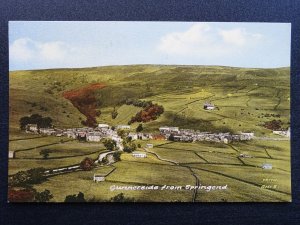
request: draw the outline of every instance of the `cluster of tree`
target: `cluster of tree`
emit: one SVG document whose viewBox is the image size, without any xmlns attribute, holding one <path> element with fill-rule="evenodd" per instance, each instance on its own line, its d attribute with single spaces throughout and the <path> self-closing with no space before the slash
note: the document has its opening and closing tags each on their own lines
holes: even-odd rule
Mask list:
<svg viewBox="0 0 300 225">
<path fill-rule="evenodd" d="M 124 147 L 123 151 L 129 153 L 130 153 L 136 150 L 136 144 L 132 142 L 130 142 L 125 144 L 124 143 Z"/>
<path fill-rule="evenodd" d="M 113 153 L 113 157 L 115 162 L 120 161 L 121 161 L 121 152 L 118 151 Z"/>
<path fill-rule="evenodd" d="M 268 121 L 264 123 L 264 127 L 271 130 L 277 130 L 281 129 L 283 124 L 281 120 L 271 120 L 273 121 Z"/>
<path fill-rule="evenodd" d="M 44 191 L 40 192 L 39 193 L 36 189 L 29 187 L 27 188 L 19 189 L 9 188 L 8 193 L 8 198 L 9 202 L 49 202 L 53 197 L 49 190 L 45 189 Z"/>
<path fill-rule="evenodd" d="M 35 184 L 39 184 L 42 182 L 46 180 L 45 173 L 45 169 L 41 167 L 39 168 L 35 168 L 24 171 L 20 171 L 10 177 L 9 176 L 8 185 L 9 186 L 8 193 L 8 200 L 11 202 L 48 202 L 51 198 L 52 200 L 53 196 L 48 189 L 41 192 L 39 192 L 31 186 Z"/>
<path fill-rule="evenodd" d="M 86 200 L 83 193 L 81 192 L 80 192 L 76 195 L 77 194 L 71 195 L 67 195 L 65 198 L 64 202 L 73 202 L 71 203 L 78 202 L 86 202 Z"/>
<path fill-rule="evenodd" d="M 116 149 L 116 145 L 118 145 L 115 143 L 117 142 L 111 139 L 105 139 L 103 143 L 106 149 L 110 151 L 114 151 Z"/>
<path fill-rule="evenodd" d="M 121 194 L 118 194 L 110 199 L 109 201 L 112 202 L 135 202 L 135 199 L 134 198 L 126 197 L 125 196 L 123 193 L 119 193 Z"/>
<path fill-rule="evenodd" d="M 89 171 L 96 167 L 94 160 L 88 157 L 86 157 L 86 158 L 82 160 L 80 164 L 80 168 L 85 171 Z"/>
<path fill-rule="evenodd" d="M 19 121 L 20 127 L 21 130 L 25 130 L 26 126 L 26 125 L 31 124 L 37 124 L 38 128 L 44 128 L 51 127 L 52 125 L 52 119 L 49 117 L 42 117 L 41 115 L 37 114 L 32 114 L 34 115 L 22 117 Z"/>
<path fill-rule="evenodd" d="M 20 171 L 13 175 L 9 178 L 9 186 L 14 187 L 28 187 L 34 184 L 38 184 L 41 183 L 46 180 L 45 173 L 45 168 L 39 167 L 40 168 L 35 168 L 24 171 Z"/>
<path fill-rule="evenodd" d="M 148 122 L 152 120 L 156 120 L 164 111 L 164 110 L 163 106 L 156 104 L 154 104 L 145 108 L 139 112 L 133 117 L 131 119 L 128 123 L 129 125 L 135 122 Z"/>
<path fill-rule="evenodd" d="M 133 106 L 145 108 L 153 105 L 152 101 L 145 101 L 137 99 L 127 99 L 125 102 L 125 104 L 130 105 L 135 105 Z"/>
</svg>

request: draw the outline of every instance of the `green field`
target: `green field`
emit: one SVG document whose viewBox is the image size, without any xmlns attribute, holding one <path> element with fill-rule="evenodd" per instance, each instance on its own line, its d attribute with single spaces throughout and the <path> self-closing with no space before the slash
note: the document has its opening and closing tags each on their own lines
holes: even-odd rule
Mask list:
<svg viewBox="0 0 300 225">
<path fill-rule="evenodd" d="M 133 65 L 131 66 L 113 66 L 77 69 L 59 69 L 10 72 L 9 143 L 9 150 L 15 151 L 16 159 L 9 159 L 9 175 L 19 171 L 37 167 L 54 168 L 77 164 L 86 156 L 96 159 L 105 148 L 99 143 L 82 143 L 61 137 L 46 137 L 20 132 L 19 125 L 20 118 L 35 113 L 52 118 L 54 126 L 62 128 L 82 127 L 81 121 L 87 119 L 62 95 L 65 91 L 83 87 L 92 83 L 104 83 L 106 87 L 94 92 L 97 108 L 102 113 L 96 118 L 98 123 L 106 123 L 112 125 L 126 124 L 142 108 L 124 104 L 127 99 L 135 99 L 151 101 L 164 107 L 164 113 L 155 120 L 143 124 L 144 132 L 158 133 L 159 126 L 172 126 L 203 131 L 238 133 L 242 131 L 253 131 L 256 136 L 269 137 L 279 137 L 263 126 L 266 121 L 281 120 L 284 130 L 290 126 L 290 68 L 256 69 L 215 66 L 189 66 Z M 256 140 L 226 144 L 220 143 L 184 143 L 165 141 L 138 141 L 143 147 L 148 143 L 154 143 L 154 148 L 147 153 L 147 158 L 135 158 L 130 154 L 122 154 L 121 160 L 108 167 L 101 167 L 89 172 L 82 171 L 50 177 L 47 181 L 35 186 L 39 190 L 49 189 L 54 196 L 53 201 L 63 201 L 66 195 L 83 192 L 88 200 L 105 201 L 122 192 L 128 197 L 132 197 L 137 201 L 199 201 L 203 202 L 220 201 L 291 201 L 290 170 L 290 141 Z M 109 191 L 111 185 L 173 185 L 177 186 L 194 185 L 198 182 L 203 185 L 228 185 L 227 191 L 212 191 L 198 190 L 197 193 L 185 190 L 177 191 L 168 190 L 154 191 Z M 115 167 L 113 172 L 107 176 L 105 182 L 93 183 L 93 173 L 105 173 Z M 204 102 L 210 102 L 216 105 L 217 110 L 207 111 L 202 108 Z M 49 159 L 43 159 L 40 154 L 41 149 L 50 149 Z M 272 163 L 272 170 L 264 170 L 260 167 L 265 163 Z M 111 114 L 114 108 L 119 114 L 113 120 Z M 135 131 L 138 123 L 133 123 L 131 131 Z M 247 154 L 252 158 L 242 158 L 239 154 Z M 139 151 L 145 151 L 142 147 Z"/>
</svg>

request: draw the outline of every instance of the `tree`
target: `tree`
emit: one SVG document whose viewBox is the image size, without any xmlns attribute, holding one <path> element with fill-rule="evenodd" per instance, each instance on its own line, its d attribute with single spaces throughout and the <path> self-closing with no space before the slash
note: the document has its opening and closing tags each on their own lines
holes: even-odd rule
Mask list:
<svg viewBox="0 0 300 225">
<path fill-rule="evenodd" d="M 113 110 L 111 113 L 112 119 L 115 119 L 118 115 L 118 113 L 116 109 L 115 110 L 115 106 Z"/>
<path fill-rule="evenodd" d="M 46 178 L 44 174 L 45 170 L 45 169 L 41 167 L 39 168 L 35 168 L 25 171 L 20 171 L 12 176 L 9 180 L 9 184 L 10 186 L 21 187 L 28 187 L 34 184 L 38 184 L 46 180 Z"/>
<path fill-rule="evenodd" d="M 44 156 L 43 157 L 43 159 L 48 159 L 49 155 L 52 151 L 49 149 L 43 149 L 40 151 L 40 155 Z"/>
<path fill-rule="evenodd" d="M 116 141 L 110 139 L 106 139 L 104 142 L 104 146 L 105 146 L 107 150 L 111 151 L 115 150 L 116 146 Z"/>
<path fill-rule="evenodd" d="M 117 132 L 118 136 L 120 136 L 123 140 L 126 136 L 126 131 L 121 129 L 120 128 Z"/>
<path fill-rule="evenodd" d="M 52 125 L 52 119 L 49 117 L 45 117 L 44 119 L 41 115 L 37 114 L 34 114 L 29 117 L 27 116 L 20 118 L 19 122 L 21 131 L 22 130 L 25 130 L 27 124 L 38 124 L 36 125 L 40 128 L 44 128 L 51 127 Z"/>
<path fill-rule="evenodd" d="M 140 123 L 136 129 L 136 132 L 141 132 L 143 129 L 143 125 L 141 124 Z"/>
<path fill-rule="evenodd" d="M 118 194 L 110 199 L 110 202 L 133 202 L 135 201 L 134 198 L 125 197 L 123 193 L 119 193 L 121 194 Z"/>
<path fill-rule="evenodd" d="M 168 139 L 171 141 L 175 141 L 174 136 L 175 135 L 171 134 Z"/>
<path fill-rule="evenodd" d="M 113 152 L 113 157 L 116 162 L 121 160 L 120 155 L 121 157 L 121 152 L 115 152 L 114 154 Z"/>
<path fill-rule="evenodd" d="M 95 163 L 93 159 L 86 157 L 85 159 L 81 161 L 80 166 L 81 169 L 85 171 L 89 171 L 93 169 L 95 167 Z"/>
<path fill-rule="evenodd" d="M 132 143 L 125 145 L 123 151 L 129 153 L 130 153 L 136 150 L 136 146 L 135 143 Z"/>
<path fill-rule="evenodd" d="M 35 195 L 35 202 L 49 202 L 53 197 L 53 196 L 50 192 L 49 190 L 45 189 L 44 191 L 40 192 L 36 192 Z"/>
<path fill-rule="evenodd" d="M 79 192 L 78 195 L 74 194 L 75 195 L 70 195 L 66 196 L 65 200 L 63 201 L 66 202 L 86 202 L 85 197 L 84 199 L 84 194 L 81 192 Z"/>
</svg>

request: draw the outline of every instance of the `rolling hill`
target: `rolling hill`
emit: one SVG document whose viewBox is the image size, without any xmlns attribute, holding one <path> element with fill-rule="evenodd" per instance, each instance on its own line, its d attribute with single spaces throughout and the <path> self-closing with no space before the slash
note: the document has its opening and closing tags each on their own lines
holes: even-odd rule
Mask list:
<svg viewBox="0 0 300 225">
<path fill-rule="evenodd" d="M 74 69 L 57 69 L 22 71 L 13 71 L 9 73 L 10 83 L 10 100 L 9 105 L 10 121 L 10 134 L 18 132 L 19 118 L 35 113 L 51 117 L 56 127 L 77 127 L 82 126 L 82 121 L 88 120 L 86 111 L 91 107 L 93 111 L 92 115 L 97 123 L 107 123 L 112 125 L 125 124 L 143 108 L 124 104 L 129 99 L 137 99 L 156 103 L 164 107 L 164 113 L 156 120 L 148 122 L 144 125 L 145 131 L 157 131 L 158 126 L 177 126 L 205 131 L 229 131 L 233 132 L 244 131 L 254 131 L 258 136 L 272 133 L 261 125 L 274 119 L 281 120 L 283 129 L 289 126 L 290 118 L 290 68 L 263 69 L 243 68 L 216 66 L 146 65 L 130 65 L 128 66 L 111 66 Z M 92 97 L 80 107 L 67 97 L 65 93 L 71 93 L 75 90 L 79 91 L 94 84 L 102 84 L 101 88 L 94 88 L 87 96 Z M 208 111 L 203 109 L 204 102 L 210 102 L 216 105 L 216 110 Z M 118 112 L 117 118 L 112 119 L 111 114 L 114 109 Z M 133 123 L 134 129 L 139 123 Z"/>
</svg>

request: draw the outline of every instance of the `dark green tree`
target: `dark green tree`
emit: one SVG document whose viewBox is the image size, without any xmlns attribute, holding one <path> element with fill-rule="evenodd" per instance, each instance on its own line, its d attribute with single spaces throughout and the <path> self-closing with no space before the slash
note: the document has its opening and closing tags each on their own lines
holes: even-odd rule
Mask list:
<svg viewBox="0 0 300 225">
<path fill-rule="evenodd" d="M 115 141 L 110 139 L 106 139 L 104 142 L 104 145 L 107 150 L 112 151 L 116 149 L 116 142 Z"/>
<path fill-rule="evenodd" d="M 44 158 L 42 159 L 48 159 L 49 155 L 52 151 L 49 149 L 43 149 L 40 151 L 40 155 Z"/>
<path fill-rule="evenodd" d="M 50 192 L 49 190 L 45 189 L 44 191 L 40 192 L 36 192 L 35 195 L 35 202 L 49 202 L 53 197 L 53 196 Z"/>
<path fill-rule="evenodd" d="M 110 202 L 133 202 L 135 201 L 134 198 L 125 197 L 123 193 L 119 193 L 121 194 L 118 194 L 110 199 Z"/>
<path fill-rule="evenodd" d="M 143 131 L 143 125 L 141 124 L 140 123 L 136 129 L 136 132 L 140 132 Z"/>
<path fill-rule="evenodd" d="M 119 156 L 121 156 L 121 152 L 114 152 L 113 155 L 114 160 L 117 162 L 117 161 L 121 161 L 121 157 Z"/>
<path fill-rule="evenodd" d="M 71 195 L 66 196 L 64 203 L 65 202 L 86 202 L 84 195 L 82 192 L 80 192 L 76 195 L 77 194 Z"/>
</svg>

